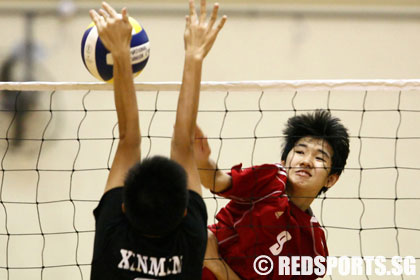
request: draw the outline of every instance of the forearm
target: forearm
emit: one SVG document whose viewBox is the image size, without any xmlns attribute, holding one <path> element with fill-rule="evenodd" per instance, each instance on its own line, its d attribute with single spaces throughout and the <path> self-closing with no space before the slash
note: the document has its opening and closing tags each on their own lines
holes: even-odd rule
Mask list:
<svg viewBox="0 0 420 280">
<path fill-rule="evenodd" d="M 178 101 L 177 113 L 176 118 L 173 141 L 178 147 L 184 146 L 188 149 L 192 149 L 194 139 L 195 125 L 197 117 L 199 98 L 202 66 L 203 60 L 187 53 L 185 57 L 184 69 L 180 94 Z"/>
<path fill-rule="evenodd" d="M 138 113 L 137 105 L 132 76 L 131 63 L 129 53 L 122 53 L 117 55 L 113 55 L 114 65 L 114 96 L 117 113 L 120 139 L 118 145 L 113 161 L 106 185 L 105 192 L 115 187 L 123 185 L 127 171 L 135 162 L 139 161 L 141 157 L 140 146 L 140 137 Z"/>
<path fill-rule="evenodd" d="M 194 140 L 195 126 L 197 115 L 200 90 L 201 77 L 202 59 L 196 59 L 187 55 L 186 55 L 181 89 L 178 99 L 178 104 L 173 136 L 172 135 L 171 152 L 171 158 L 181 164 L 188 174 L 188 182 L 187 187 L 201 195 L 201 186 L 198 171 L 194 159 Z"/>
<path fill-rule="evenodd" d="M 201 182 L 204 187 L 215 193 L 217 193 L 225 191 L 231 187 L 231 177 L 223 171 L 218 169 L 217 164 L 210 158 L 205 162 L 198 163 L 198 168 Z"/>
<path fill-rule="evenodd" d="M 140 145 L 140 135 L 138 109 L 137 100 L 132 75 L 132 70 L 130 52 L 129 48 L 113 53 L 114 69 L 114 96 L 118 119 L 119 133 L 120 141 L 126 142 L 136 146 Z"/>
</svg>

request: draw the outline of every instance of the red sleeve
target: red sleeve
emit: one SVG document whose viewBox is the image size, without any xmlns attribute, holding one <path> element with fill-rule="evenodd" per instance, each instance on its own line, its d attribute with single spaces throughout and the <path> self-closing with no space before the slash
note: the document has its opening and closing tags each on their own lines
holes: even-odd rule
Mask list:
<svg viewBox="0 0 420 280">
<path fill-rule="evenodd" d="M 287 175 L 284 167 L 279 164 L 266 164 L 242 169 L 242 164 L 239 164 L 231 168 L 230 176 L 232 177 L 232 186 L 227 190 L 217 194 L 234 200 L 248 201 L 261 199 L 269 195 L 280 195 L 284 193 L 287 179 Z"/>
</svg>

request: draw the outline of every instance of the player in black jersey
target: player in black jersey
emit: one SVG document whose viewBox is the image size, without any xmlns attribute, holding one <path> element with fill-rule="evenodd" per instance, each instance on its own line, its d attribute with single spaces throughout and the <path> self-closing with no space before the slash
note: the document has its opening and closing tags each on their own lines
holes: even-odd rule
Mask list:
<svg viewBox="0 0 420 280">
<path fill-rule="evenodd" d="M 201 274 L 207 238 L 207 215 L 205 206 L 201 196 L 201 183 L 194 157 L 194 134 L 198 108 L 202 63 L 227 19 L 224 17 L 216 24 L 218 4 L 214 6 L 210 19 L 207 21 L 205 0 L 201 0 L 201 7 L 199 15 L 195 12 L 194 0 L 189 1 L 190 12 L 186 19 L 186 27 L 184 35 L 185 47 L 185 57 L 183 77 L 171 146 L 171 158 L 157 156 L 141 161 L 140 147 L 141 139 L 137 102 L 132 73 L 130 55 L 131 28 L 126 8 L 122 9 L 120 16 L 109 4 L 104 3 L 98 13 L 91 9 L 90 14 L 98 29 L 99 35 L 106 48 L 110 51 L 114 62 L 114 94 L 119 126 L 119 143 L 107 181 L 104 194 L 94 213 L 96 221 L 96 231 L 92 264 L 91 279 L 201 279 Z"/>
</svg>

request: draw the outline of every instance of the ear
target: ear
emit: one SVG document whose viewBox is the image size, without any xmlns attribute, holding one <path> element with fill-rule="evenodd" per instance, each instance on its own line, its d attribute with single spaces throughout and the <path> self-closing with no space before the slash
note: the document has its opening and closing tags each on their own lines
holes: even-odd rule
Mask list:
<svg viewBox="0 0 420 280">
<path fill-rule="evenodd" d="M 330 188 L 335 185 L 335 184 L 338 180 L 339 179 L 339 175 L 337 174 L 331 174 L 330 176 L 329 174 L 327 181 L 325 185 L 325 187 Z"/>
<path fill-rule="evenodd" d="M 124 203 L 122 203 L 121 208 L 122 208 L 122 212 L 125 213 L 126 211 Z"/>
<path fill-rule="evenodd" d="M 283 160 L 281 160 L 281 164 L 284 168 L 285 167 L 285 163 L 287 163 Z"/>
<path fill-rule="evenodd" d="M 187 212 L 187 207 L 184 212 L 184 218 L 186 216 L 188 211 Z"/>
</svg>

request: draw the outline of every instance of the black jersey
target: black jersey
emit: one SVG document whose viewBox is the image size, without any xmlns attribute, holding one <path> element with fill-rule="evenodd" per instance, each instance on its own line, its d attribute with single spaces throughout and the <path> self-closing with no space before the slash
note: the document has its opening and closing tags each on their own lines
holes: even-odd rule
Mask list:
<svg viewBox="0 0 420 280">
<path fill-rule="evenodd" d="M 122 211 L 122 186 L 106 192 L 103 196 L 98 206 L 94 211 L 96 222 L 96 229 L 91 274 L 91 280 L 122 279 L 138 280 L 153 279 L 186 279 L 190 280 L 201 279 L 201 274 L 207 239 L 207 214 L 204 202 L 200 195 L 193 191 L 189 191 L 189 199 L 187 213 L 180 225 L 167 236 L 160 238 L 145 237 L 137 232 L 129 223 Z"/>
</svg>

